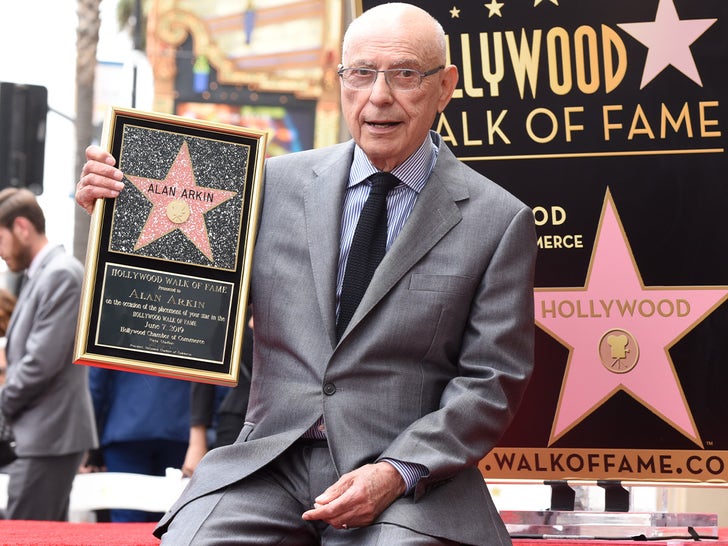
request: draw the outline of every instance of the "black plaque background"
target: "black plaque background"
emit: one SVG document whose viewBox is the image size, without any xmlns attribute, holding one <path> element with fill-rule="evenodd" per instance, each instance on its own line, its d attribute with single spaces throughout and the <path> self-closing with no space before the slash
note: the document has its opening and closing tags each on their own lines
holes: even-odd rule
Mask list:
<svg viewBox="0 0 728 546">
<path fill-rule="evenodd" d="M 225 340 L 230 322 L 232 305 L 230 289 L 223 293 L 213 290 L 207 290 L 206 286 L 221 287 L 231 287 L 235 285 L 211 279 L 202 280 L 196 277 L 180 277 L 168 272 L 151 272 L 136 270 L 114 263 L 107 263 L 105 281 L 101 295 L 103 304 L 99 309 L 100 316 L 96 342 L 100 346 L 121 348 L 159 355 L 167 354 L 176 358 L 188 358 L 220 364 L 224 362 L 226 350 Z M 138 294 L 136 300 L 132 302 L 140 307 L 130 308 L 113 302 L 128 302 L 131 291 Z M 187 301 L 204 302 L 204 307 L 188 305 Z M 132 273 L 150 274 L 149 280 L 145 277 L 135 278 Z M 114 275 L 114 272 L 126 272 L 129 276 Z M 161 283 L 155 279 L 162 276 Z"/>
<path fill-rule="evenodd" d="M 170 138 L 178 139 L 180 135 L 193 140 L 197 138 L 249 145 L 249 152 L 243 190 L 239 239 L 240 245 L 232 268 L 218 268 L 172 260 L 179 252 L 180 244 L 185 244 L 176 231 L 164 236 L 152 244 L 157 246 L 167 244 L 171 246 L 172 259 L 161 259 L 125 252 L 109 251 L 115 199 L 106 199 L 103 204 L 102 226 L 98 236 L 98 255 L 94 277 L 91 282 L 95 288 L 91 298 L 91 308 L 88 320 L 88 335 L 81 341 L 82 349 L 94 359 L 77 358 L 76 362 L 146 373 L 230 385 L 236 384 L 237 362 L 232 361 L 231 349 L 238 331 L 242 337 L 247 300 L 246 271 L 246 230 L 255 229 L 256 213 L 251 208 L 254 203 L 259 154 L 265 154 L 265 140 L 260 133 L 237 127 L 224 128 L 213 124 L 163 115 L 157 115 L 117 108 L 110 129 L 110 152 L 121 164 L 123 126 L 127 124 L 159 131 L 170 131 Z M 185 359 L 159 354 L 150 355 L 146 358 L 137 351 L 99 345 L 95 343 L 101 306 L 101 287 L 104 281 L 104 271 L 107 262 L 150 270 L 168 272 L 183 276 L 209 278 L 219 282 L 227 282 L 234 285 L 231 297 L 233 305 L 225 342 L 226 350 L 222 364 L 193 359 Z M 132 194 L 138 191 L 125 178 L 126 189 L 122 192 Z M 194 156 L 194 146 L 190 146 L 192 164 L 201 159 Z M 169 165 L 175 157 L 161 159 Z M 208 223 L 215 217 L 209 214 Z"/>
<path fill-rule="evenodd" d="M 129 190 L 122 192 L 115 200 L 110 247 L 111 251 L 136 254 L 159 259 L 230 270 L 236 269 L 236 261 L 241 231 L 230 220 L 242 216 L 242 201 L 236 198 L 229 199 L 205 213 L 206 225 L 219 227 L 206 230 L 215 262 L 210 261 L 181 230 L 177 229 L 137 250 L 134 246 L 141 232 L 146 213 L 151 207 L 149 200 L 126 179 Z M 127 175 L 159 180 L 164 178 L 172 165 L 183 143 L 187 144 L 197 185 L 203 192 L 206 186 L 213 184 L 215 189 L 239 191 L 241 173 L 245 173 L 250 163 L 246 148 L 236 143 L 227 143 L 218 138 L 213 139 L 199 138 L 162 131 L 151 131 L 147 128 L 125 123 L 121 143 L 124 151 L 119 168 Z M 231 229 L 220 229 L 229 224 Z"/>
<path fill-rule="evenodd" d="M 483 90 L 483 97 L 453 98 L 444 114 L 458 142 L 447 141 L 454 153 L 467 164 L 502 185 L 532 207 L 561 207 L 568 212 L 565 224 L 537 226 L 538 236 L 582 234 L 582 249 L 539 249 L 535 287 L 584 287 L 601 209 L 609 187 L 645 286 L 728 286 L 728 230 L 723 226 L 727 201 L 726 113 L 728 45 L 728 3 L 723 0 L 673 0 L 679 19 L 718 19 L 690 47 L 702 81 L 702 87 L 670 65 L 640 90 L 648 49 L 617 24 L 655 21 L 659 0 L 541 0 L 502 0 L 501 16 L 489 16 L 486 2 L 470 0 L 407 0 L 431 13 L 443 26 L 448 37 L 451 61 L 462 75 L 457 89 L 463 90 L 464 68 L 461 35 L 469 35 L 473 86 Z M 534 449 L 547 462 L 550 448 L 563 451 L 587 449 L 598 455 L 625 448 L 636 453 L 679 452 L 705 457 L 707 451 L 718 454 L 724 471 L 718 475 L 689 476 L 674 474 L 663 479 L 727 479 L 728 469 L 728 397 L 724 394 L 728 379 L 728 303 L 723 303 L 669 351 L 706 452 L 629 395 L 620 391 L 550 447 L 548 441 L 570 351 L 541 329 L 536 329 L 536 367 L 526 395 L 512 425 L 498 445 L 505 452 L 520 454 Z M 572 38 L 582 24 L 593 28 L 600 37 L 603 25 L 615 32 L 627 47 L 628 71 L 618 87 L 608 92 L 603 83 L 595 93 L 586 94 L 575 88 L 561 96 L 549 90 L 545 46 L 548 30 L 560 27 Z M 536 28 L 543 32 L 536 96 L 527 84 L 522 98 L 512 73 L 505 36 L 503 40 L 506 73 L 495 96 L 481 73 L 480 33 L 503 33 L 513 31 L 520 44 L 522 31 L 530 42 Z M 683 131 L 660 138 L 659 112 L 663 103 L 676 115 L 685 103 L 689 104 L 693 128 L 698 128 L 698 103 L 717 103 L 706 110 L 709 118 L 718 122 L 708 129 L 718 136 L 701 137 L 698 130 L 691 139 Z M 523 128 L 527 115 L 539 107 L 551 110 L 558 118 L 561 129 L 551 142 L 536 143 Z M 601 128 L 604 105 L 622 105 L 621 115 L 614 116 L 626 126 L 606 142 Z M 584 128 L 568 142 L 563 129 L 563 111 L 571 106 L 585 108 L 577 117 Z M 638 106 L 657 134 L 655 139 L 641 134 L 630 140 L 626 137 Z M 508 111 L 500 126 L 511 142 L 507 144 L 496 138 L 489 144 L 486 127 L 488 110 L 495 120 L 504 109 Z M 491 464 L 487 477 L 518 478 L 519 472 L 504 472 Z M 544 469 L 528 474 L 546 479 L 567 478 Z M 481 139 L 482 145 L 465 145 L 463 114 L 471 140 Z M 384 2 L 361 0 L 359 12 Z M 547 134 L 549 126 L 536 124 L 539 134 Z M 459 17 L 452 17 L 451 9 L 458 8 Z M 437 120 L 434 128 L 445 134 Z M 576 63 L 573 46 L 569 58 Z M 600 77 L 604 75 L 600 51 Z"/>
</svg>

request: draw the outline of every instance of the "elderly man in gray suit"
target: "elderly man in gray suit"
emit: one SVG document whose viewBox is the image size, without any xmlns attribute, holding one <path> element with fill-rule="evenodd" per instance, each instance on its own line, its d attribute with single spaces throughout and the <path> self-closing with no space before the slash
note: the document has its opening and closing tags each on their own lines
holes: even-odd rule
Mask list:
<svg viewBox="0 0 728 546">
<path fill-rule="evenodd" d="M 445 36 L 441 26 L 426 12 L 409 4 L 393 3 L 374 7 L 352 23 L 345 35 L 340 76 L 343 113 L 354 141 L 325 148 L 267 160 L 264 200 L 254 258 L 251 291 L 255 329 L 251 394 L 244 427 L 235 444 L 211 451 L 198 466 L 186 491 L 156 528 L 164 544 L 409 545 L 467 544 L 492 546 L 511 543 L 476 464 L 494 446 L 512 419 L 531 372 L 533 357 L 533 273 L 536 249 L 532 211 L 503 189 L 458 161 L 430 126 L 450 100 L 458 78 L 457 67 L 446 64 Z M 386 252 L 377 268 L 359 255 L 358 221 L 380 190 L 378 179 L 393 179 L 384 172 L 397 177 L 387 195 Z M 89 211 L 96 197 L 114 197 L 124 187 L 110 155 L 97 148 L 89 148 L 76 199 Z M 375 271 L 359 303 L 350 301 L 348 260 Z"/>
<path fill-rule="evenodd" d="M 26 272 L 26 279 L 23 284 L 7 330 L 7 379 L 0 392 L 0 410 L 11 427 L 15 438 L 17 459 L 0 470 L 9 474 L 7 519 L 46 520 L 67 520 L 71 487 L 86 451 L 96 446 L 96 431 L 88 383 L 88 369 L 73 364 L 72 354 L 83 273 L 82 265 L 59 246 L 51 245 L 46 237 L 44 215 L 33 193 L 25 189 L 8 188 L 0 192 L 0 255 L 12 272 Z"/>
</svg>

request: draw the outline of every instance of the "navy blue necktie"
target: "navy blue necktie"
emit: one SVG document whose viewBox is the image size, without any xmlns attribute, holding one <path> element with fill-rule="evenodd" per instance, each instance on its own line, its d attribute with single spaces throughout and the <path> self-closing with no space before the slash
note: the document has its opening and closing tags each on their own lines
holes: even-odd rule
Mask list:
<svg viewBox="0 0 728 546">
<path fill-rule="evenodd" d="M 399 179 L 390 173 L 384 172 L 378 172 L 369 177 L 372 185 L 368 198 L 361 212 L 354 235 L 347 261 L 339 303 L 339 317 L 337 323 L 337 340 L 341 337 L 360 302 L 370 282 L 374 272 L 384 256 L 386 250 L 387 232 L 387 217 L 386 198 L 389 191 L 399 183 Z"/>
</svg>

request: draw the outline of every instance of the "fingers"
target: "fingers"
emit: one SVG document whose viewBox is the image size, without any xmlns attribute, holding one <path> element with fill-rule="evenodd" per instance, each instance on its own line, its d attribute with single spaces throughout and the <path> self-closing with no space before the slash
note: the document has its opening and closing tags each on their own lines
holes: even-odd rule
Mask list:
<svg viewBox="0 0 728 546">
<path fill-rule="evenodd" d="M 354 480 L 352 479 L 351 474 L 345 474 L 336 482 L 330 486 L 323 492 L 314 499 L 315 506 L 325 506 L 345 495 L 348 490 L 349 492 L 354 484 Z"/>
<path fill-rule="evenodd" d="M 112 155 L 98 146 L 91 146 L 86 149 L 87 161 L 82 170 L 81 177 L 77 185 L 75 198 L 78 204 L 91 214 L 95 201 L 100 198 L 113 198 L 119 195 L 120 191 L 124 188 L 123 180 L 123 173 L 115 167 L 115 161 Z"/>
<path fill-rule="evenodd" d="M 108 183 L 109 178 L 103 178 L 96 175 L 85 175 L 81 180 L 77 186 L 75 197 L 77 203 L 86 210 L 89 214 L 93 212 L 94 205 L 97 199 L 104 198 L 113 198 L 118 196 L 120 190 L 116 189 Z"/>
<path fill-rule="evenodd" d="M 320 520 L 325 521 L 336 528 L 341 528 L 356 516 L 356 500 L 352 498 L 351 484 L 348 479 L 348 475 L 345 475 L 336 482 L 315 499 L 314 508 L 305 512 L 302 516 L 304 520 Z"/>
<path fill-rule="evenodd" d="M 86 148 L 85 153 L 87 160 L 96 161 L 107 164 L 112 166 L 115 165 L 115 160 L 111 154 L 107 151 L 99 146 L 91 145 Z"/>
<path fill-rule="evenodd" d="M 328 505 L 314 504 L 314 508 L 305 512 L 302 516 L 303 519 L 311 521 L 316 520 L 324 521 L 333 527 L 339 529 L 346 529 L 364 525 L 370 523 L 363 520 L 357 512 L 351 506 L 344 502 L 335 501 Z"/>
<path fill-rule="evenodd" d="M 322 520 L 337 528 L 343 528 L 344 523 L 350 528 L 359 527 L 371 524 L 381 512 L 395 500 L 404 490 L 403 479 L 391 465 L 385 462 L 367 465 L 346 474 L 315 499 L 314 508 L 305 512 L 302 516 L 304 520 Z"/>
</svg>

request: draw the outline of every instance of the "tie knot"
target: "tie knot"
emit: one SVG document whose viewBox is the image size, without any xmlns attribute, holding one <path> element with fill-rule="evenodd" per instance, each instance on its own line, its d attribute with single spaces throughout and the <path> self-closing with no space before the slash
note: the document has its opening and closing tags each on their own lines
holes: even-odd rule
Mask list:
<svg viewBox="0 0 728 546">
<path fill-rule="evenodd" d="M 382 194 L 385 195 L 400 182 L 396 176 L 388 172 L 376 172 L 368 178 L 371 182 L 372 186 L 370 193 Z"/>
</svg>

